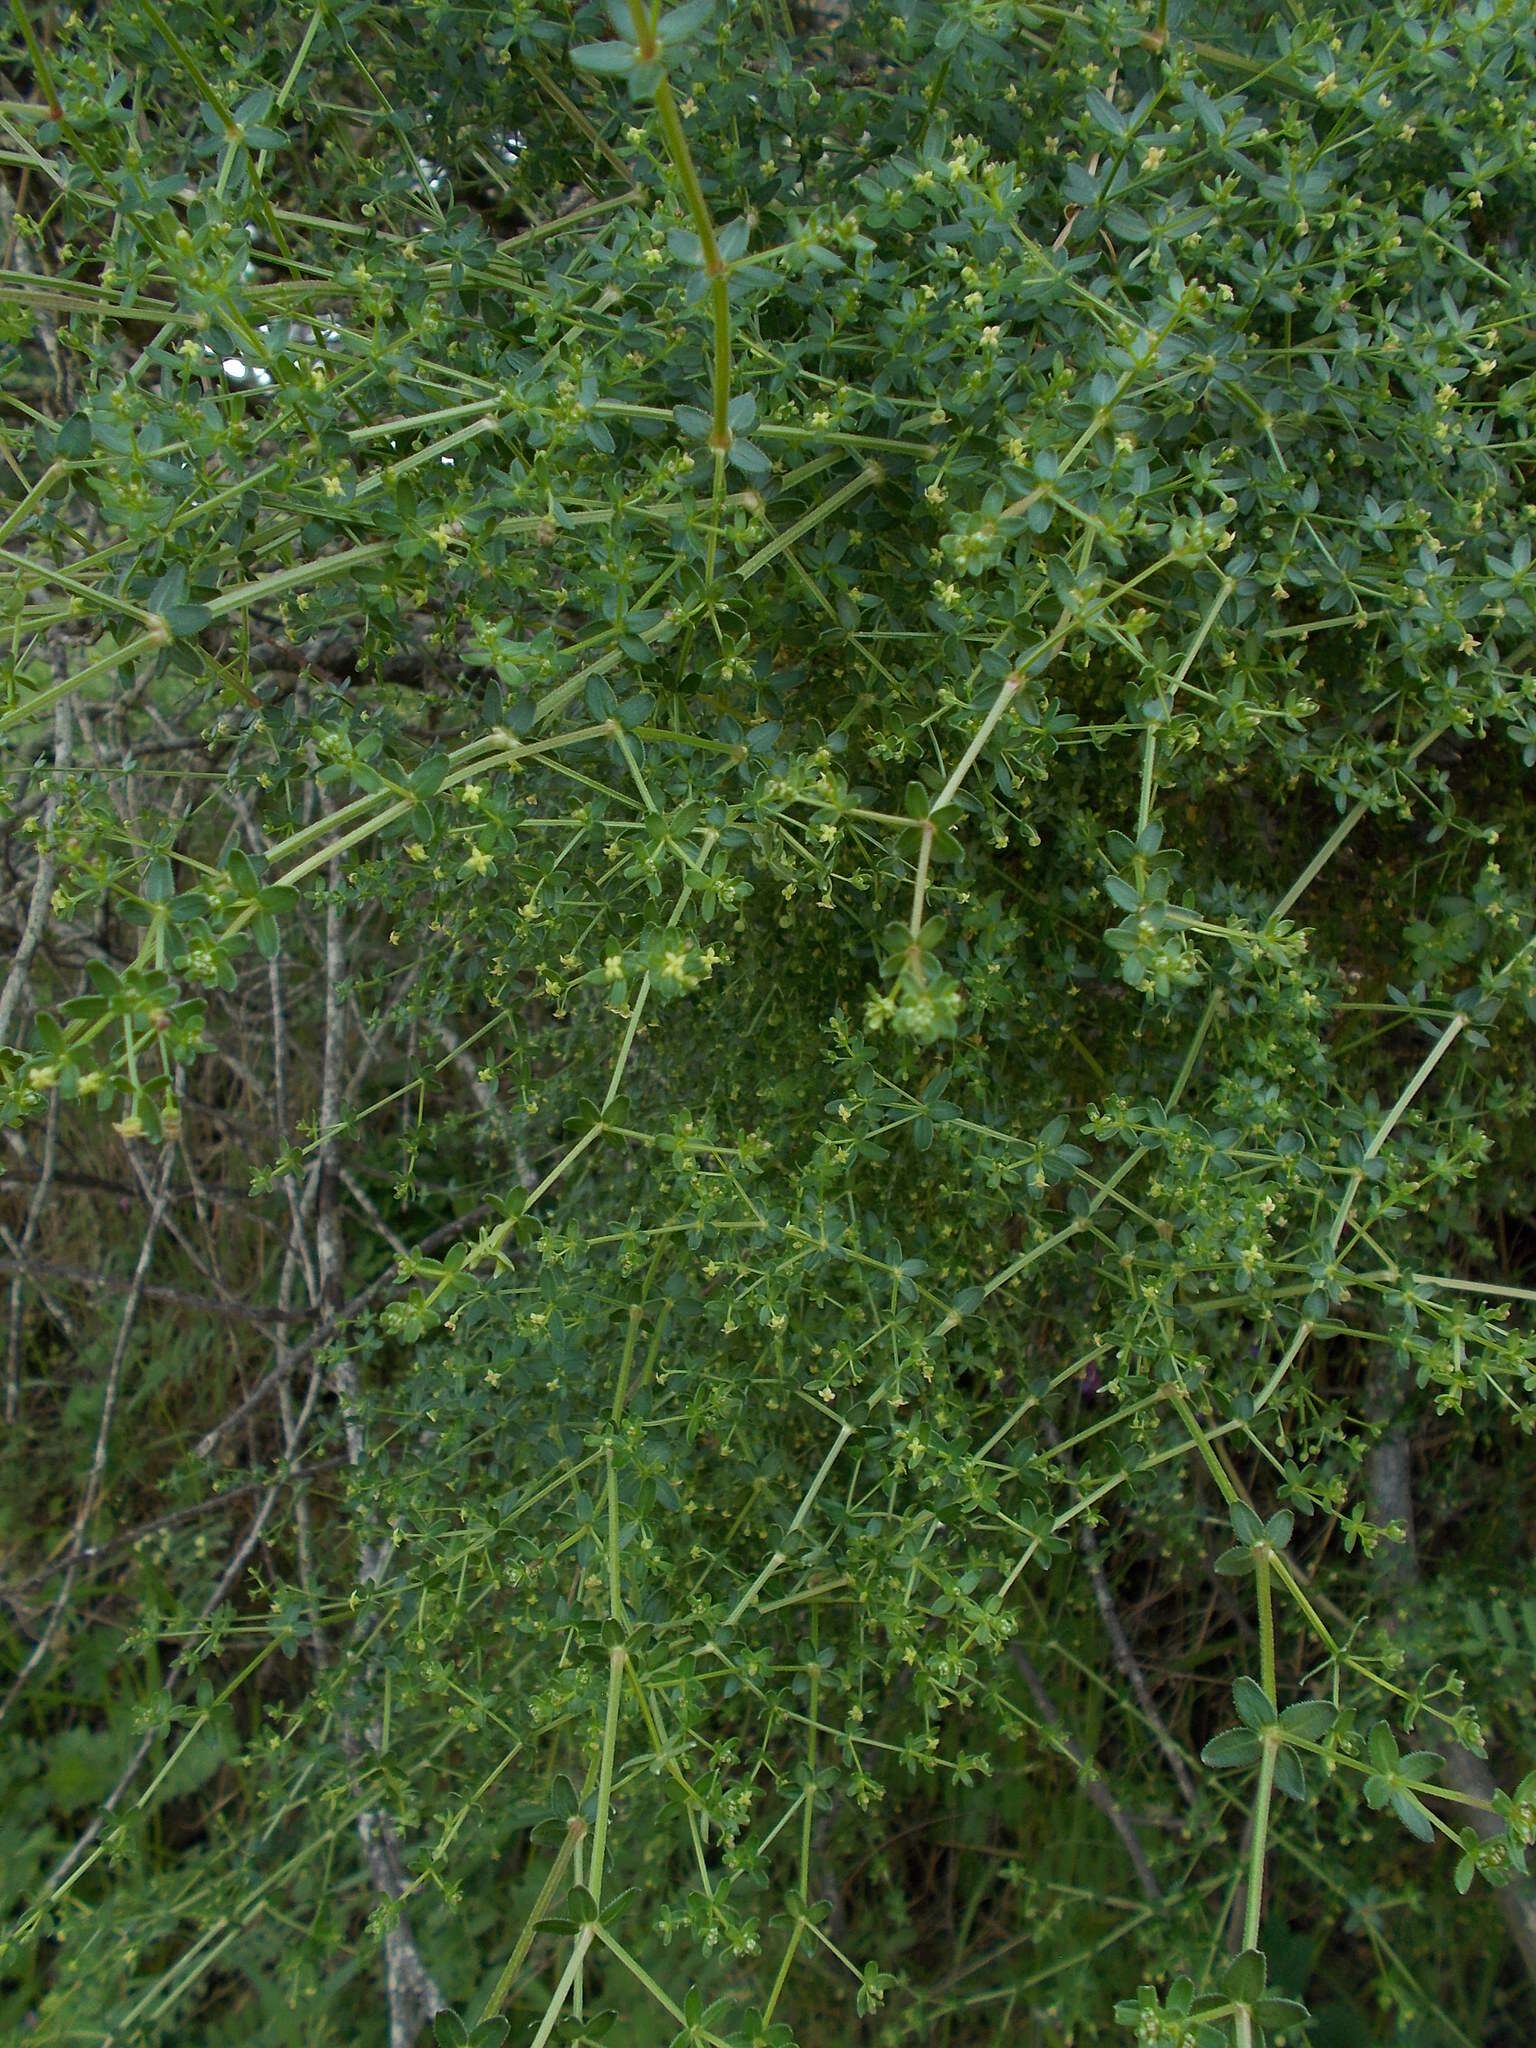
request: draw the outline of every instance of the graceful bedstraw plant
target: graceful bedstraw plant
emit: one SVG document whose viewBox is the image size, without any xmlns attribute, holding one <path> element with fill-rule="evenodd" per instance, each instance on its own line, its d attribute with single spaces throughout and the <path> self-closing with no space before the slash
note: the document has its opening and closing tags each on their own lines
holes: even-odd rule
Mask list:
<svg viewBox="0 0 1536 2048">
<path fill-rule="evenodd" d="M 1536 913 L 1531 455 L 1536 26 L 1514 0 L 1238 11 L 1218 4 L 472 0 L 55 8 L 14 0 L 0 101 L 0 772 L 9 965 L 0 983 L 5 1481 L 0 1493 L 0 2030 L 40 2042 L 832 2045 L 1148 2042 L 1515 2042 L 1532 2023 L 1536 1594 L 1528 1563 Z"/>
</svg>

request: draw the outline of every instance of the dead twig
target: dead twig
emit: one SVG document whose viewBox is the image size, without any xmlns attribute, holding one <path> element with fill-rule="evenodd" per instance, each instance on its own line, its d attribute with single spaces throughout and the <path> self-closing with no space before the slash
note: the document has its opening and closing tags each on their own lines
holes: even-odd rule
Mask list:
<svg viewBox="0 0 1536 2048">
<path fill-rule="evenodd" d="M 311 1321 L 308 1312 L 247 1304 L 227 1295 L 217 1296 L 203 1294 L 160 1283 L 146 1283 L 137 1290 L 141 1298 L 183 1307 L 196 1313 L 261 1324 Z M 68 1264 L 19 1258 L 0 1260 L 0 1277 L 31 1281 L 50 1280 L 92 1291 L 132 1291 L 134 1280 Z"/>
<path fill-rule="evenodd" d="M 346 955 L 338 893 L 342 875 L 334 860 L 328 875 L 324 947 L 324 1014 L 315 1244 L 322 1314 L 334 1325 L 343 1307 L 345 1247 L 338 1197 L 341 1181 L 338 1136 L 341 1126 L 345 1032 L 344 984 Z M 399 1910 L 384 1933 L 385 1982 L 390 2048 L 412 2048 L 421 2031 L 445 2002 L 421 1958 L 407 1916 Z M 409 1889 L 394 1818 L 382 1808 L 370 1807 L 359 1813 L 357 1826 L 364 1859 L 376 1891 L 398 1905 Z M 333 1357 L 326 1377 L 341 1413 L 348 1462 L 356 1469 L 366 1461 L 366 1443 L 356 1369 L 351 1357 L 342 1351 Z M 393 1540 L 386 1535 L 377 1543 L 362 1542 L 359 1565 L 360 1585 L 378 1585 L 393 1555 Z M 349 1719 L 342 1719 L 341 1743 L 356 1776 L 364 1747 Z M 371 1747 L 379 1740 L 369 1728 Z"/>
<path fill-rule="evenodd" d="M 1078 1542 L 1099 1612 L 1117 1665 L 1132 1688 L 1144 1718 L 1166 1760 L 1186 1806 L 1192 1809 L 1198 1804 L 1198 1793 L 1191 1770 L 1155 1703 L 1144 1672 L 1132 1646 L 1099 1559 L 1098 1541 L 1085 1516 L 1079 1525 Z M 1071 1459 L 1059 1451 L 1060 1432 L 1048 1416 L 1041 1415 L 1041 1430 L 1070 1477 L 1073 1472 Z"/>
<path fill-rule="evenodd" d="M 1010 1646 L 1013 1658 L 1035 1703 L 1037 1712 L 1053 1732 L 1054 1745 L 1076 1765 L 1080 1790 L 1109 1823 L 1123 1843 L 1144 1897 L 1151 1901 L 1159 1900 L 1162 1894 L 1134 1822 L 1121 1807 L 1097 1766 L 1091 1761 L 1068 1730 L 1035 1665 L 1017 1641 Z"/>
<path fill-rule="evenodd" d="M 78 1574 L 85 1533 L 98 1502 L 106 1470 L 112 1425 L 131 1337 L 166 1208 L 171 1174 L 176 1158 L 174 1147 L 164 1147 L 160 1167 L 151 1198 L 150 1212 L 108 1366 L 91 1463 L 67 1541 L 64 1576 L 44 1628 L 0 1705 L 0 1726 L 33 1675 L 47 1657 L 60 1630 Z"/>
<path fill-rule="evenodd" d="M 1386 1375 L 1377 1370 L 1368 1383 L 1368 1402 L 1373 1421 L 1388 1425 L 1365 1460 L 1365 1484 L 1371 1519 L 1383 1526 L 1398 1524 L 1405 1533 L 1400 1545 L 1379 1544 L 1374 1565 L 1378 1583 L 1389 1602 L 1387 1627 L 1395 1632 L 1422 1581 L 1415 1528 L 1410 1439 L 1402 1420 L 1399 1401 Z M 1451 1788 L 1483 1802 L 1491 1809 L 1499 1787 L 1486 1761 L 1469 1753 L 1447 1733 L 1428 1723 L 1420 1725 L 1423 1739 L 1440 1753 Z M 1509 1936 L 1531 1980 L 1536 1983 L 1536 1887 L 1527 1878 L 1502 1887 L 1495 1893 Z M 1505 1831 L 1496 1813 L 1483 1807 L 1457 1805 L 1452 1816 L 1457 1825 L 1470 1825 L 1482 1841 L 1500 1837 Z"/>
<path fill-rule="evenodd" d="M 90 1824 L 50 1872 L 40 1895 L 45 1903 L 81 1864 L 113 1815 L 162 1732 L 157 1723 L 143 1736 Z M 260 1542 L 285 1482 L 278 1480 L 268 1486 L 253 1517 L 232 1552 L 216 1584 L 199 1609 L 197 1619 L 203 1622 L 216 1612 L 242 1574 L 250 1556 Z M 162 1689 L 171 1698 L 188 1670 L 194 1666 L 196 1645 L 190 1642 L 168 1668 Z M 298 1426 L 300 1433 L 307 1422 L 320 1384 L 317 1375 Z"/>
<path fill-rule="evenodd" d="M 7 1428 L 15 1424 L 19 1407 L 24 1293 L 24 1284 L 31 1246 L 51 1190 L 56 1162 L 60 1099 L 56 1090 L 50 1094 L 44 1126 L 43 1151 L 36 1185 L 29 1203 L 20 1240 L 13 1240 L 16 1256 L 9 1301 L 4 1417 Z"/>
<path fill-rule="evenodd" d="M 204 1433 L 195 1447 L 200 1457 L 209 1457 L 223 1438 L 240 1426 L 260 1403 L 269 1397 L 289 1376 L 335 1336 L 338 1329 L 365 1311 L 377 1298 L 401 1285 L 394 1272 L 386 1269 L 345 1302 L 333 1321 L 324 1317 L 313 1333 L 262 1377 L 233 1409 Z M 469 1212 L 438 1227 L 421 1241 L 416 1250 L 424 1257 L 462 1236 L 489 1215 L 491 1205 L 482 1203 Z"/>
</svg>

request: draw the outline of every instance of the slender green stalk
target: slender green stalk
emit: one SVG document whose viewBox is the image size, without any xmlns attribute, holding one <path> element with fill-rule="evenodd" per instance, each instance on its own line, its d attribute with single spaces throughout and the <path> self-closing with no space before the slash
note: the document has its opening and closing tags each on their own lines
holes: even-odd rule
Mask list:
<svg viewBox="0 0 1536 2048">
<path fill-rule="evenodd" d="M 510 1956 L 495 1984 L 483 2003 L 480 2014 L 481 2021 L 494 2017 L 499 2013 L 532 1946 L 540 1921 L 546 1917 L 560 1893 L 577 1844 L 586 1832 L 586 1823 L 578 1817 L 568 1824 L 567 1832 L 534 1903 L 526 1918 Z"/>
<path fill-rule="evenodd" d="M 709 281 L 714 342 L 711 447 L 721 457 L 730 449 L 729 405 L 731 392 L 731 331 L 727 264 L 722 257 L 712 216 L 696 167 L 670 80 L 664 71 L 656 83 L 654 101 L 666 148 L 678 176 L 699 243 L 705 274 Z M 628 0 L 637 47 L 642 61 L 655 61 L 661 50 L 645 0 Z"/>
<path fill-rule="evenodd" d="M 806 1922 L 797 1916 L 763 2011 L 765 2021 L 771 2022 L 803 1940 Z"/>
<path fill-rule="evenodd" d="M 802 1897 L 809 1906 L 814 1825 L 814 1789 L 817 1760 L 818 1718 L 821 1672 L 819 1662 L 813 1661 L 809 1675 L 807 1718 L 808 1722 L 806 1791 L 802 1819 L 800 1854 L 800 1885 Z M 812 1608 L 811 1641 L 813 1654 L 819 1639 L 819 1609 Z"/>
<path fill-rule="evenodd" d="M 1227 601 L 1237 587 L 1230 578 L 1223 577 L 1215 597 L 1207 608 L 1172 680 L 1169 691 L 1168 706 L 1171 714 L 1173 701 Z M 1145 735 L 1137 819 L 1137 836 L 1146 829 L 1151 817 L 1156 787 L 1156 729 L 1149 724 Z"/>
<path fill-rule="evenodd" d="M 48 493 L 59 478 L 69 473 L 70 463 L 57 458 L 48 465 L 0 524 L 0 542 L 6 541 L 15 530 L 25 522 L 37 505 Z"/>
<path fill-rule="evenodd" d="M 840 1424 L 837 1436 L 829 1449 L 789 1525 L 788 1533 L 793 1534 L 803 1525 L 835 1463 L 853 1432 L 853 1424 L 845 1422 Z M 783 1551 L 778 1547 L 734 1605 L 728 1617 L 728 1625 L 734 1627 L 744 1613 L 754 1604 L 763 1588 L 785 1560 Z"/>
<path fill-rule="evenodd" d="M 1263 1743 L 1251 1838 L 1243 1937 L 1245 1950 L 1259 1947 L 1267 1840 L 1279 1737 L 1271 1730 Z M 1268 1561 L 1261 1555 L 1256 1561 L 1256 1583 L 1258 1603 L 1261 1661 L 1261 1685 L 1273 1705 L 1275 1701 L 1275 1644 Z"/>
<path fill-rule="evenodd" d="M 599 1926 L 595 1931 L 597 1940 L 670 2016 L 678 2024 L 684 2023 L 683 2011 L 644 1967 L 606 1928 Z M 720 2044 L 720 2037 L 706 2029 L 700 2029 L 697 2038 L 711 2044 Z"/>
<path fill-rule="evenodd" d="M 611 1807 L 613 1777 L 627 1652 L 623 1645 L 615 1644 L 609 1653 L 609 1673 L 602 1749 L 597 1792 L 597 1810 L 592 1840 L 591 1861 L 588 1887 L 594 1899 L 600 1904 Z"/>
<path fill-rule="evenodd" d="M 576 1935 L 569 1958 L 543 2013 L 539 2024 L 529 2044 L 529 2048 L 544 2048 L 559 2021 L 560 2015 L 571 1994 L 594 1936 L 594 1930 L 587 1926 Z"/>
<path fill-rule="evenodd" d="M 1168 1391 L 1168 1397 L 1187 1433 L 1192 1444 L 1199 1452 L 1225 1501 L 1230 1505 L 1238 1499 L 1237 1492 L 1215 1452 L 1209 1435 L 1200 1425 L 1182 1388 L 1170 1384 Z"/>
<path fill-rule="evenodd" d="M 619 1509 L 617 1475 L 611 1439 L 604 1447 L 605 1475 L 608 1516 L 608 1571 L 610 1618 L 622 1625 L 624 1621 L 619 1574 Z M 609 1427 L 616 1430 L 620 1422 L 636 1348 L 642 1313 L 639 1303 L 630 1307 Z"/>
<path fill-rule="evenodd" d="M 652 94 L 665 145 L 679 179 L 698 240 L 710 298 L 713 345 L 711 420 L 708 444 L 714 456 L 711 509 L 704 580 L 707 589 L 713 585 L 726 459 L 733 441 L 730 420 L 732 345 L 728 265 L 721 252 L 716 228 L 691 151 L 683 121 L 669 77 L 662 70 Z M 654 62 L 662 55 L 651 14 L 643 0 L 628 0 L 636 44 L 642 62 Z"/>
<path fill-rule="evenodd" d="M 157 0 L 139 0 L 142 12 L 147 16 L 164 42 L 174 53 L 201 96 L 228 129 L 234 126 L 232 113 L 225 98 L 220 94 L 188 46 L 171 26 Z"/>
<path fill-rule="evenodd" d="M 1271 1560 L 1261 1549 L 1255 1557 L 1255 1579 L 1260 1647 L 1260 1684 L 1272 1704 L 1277 1704 L 1276 1681 L 1276 1652 L 1271 1580 Z"/>
<path fill-rule="evenodd" d="M 26 0 L 11 0 L 11 10 L 20 30 L 38 82 L 45 96 L 50 117 L 56 120 L 61 118 L 62 109 L 51 68 L 31 23 Z"/>
<path fill-rule="evenodd" d="M 1005 678 L 992 704 L 962 755 L 934 801 L 934 809 L 938 810 L 952 802 L 988 740 L 1023 684 L 1024 676 L 1015 672 Z M 1057 636 L 1053 637 L 1046 647 L 1053 644 Z"/>
</svg>

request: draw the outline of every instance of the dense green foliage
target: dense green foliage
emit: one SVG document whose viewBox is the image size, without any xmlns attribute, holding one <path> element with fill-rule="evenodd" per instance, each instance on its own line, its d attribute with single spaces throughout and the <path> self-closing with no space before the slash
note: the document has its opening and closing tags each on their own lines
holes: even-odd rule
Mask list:
<svg viewBox="0 0 1536 2048">
<path fill-rule="evenodd" d="M 7 1348 L 0 1548 L 0 2033 L 41 2043 L 582 2042 L 634 2044 L 1515 2043 L 1536 2027 L 1533 1405 L 1536 647 L 1530 423 L 1536 398 L 1536 18 L 1517 0 L 1216 6 L 883 0 L 816 22 L 763 2 L 448 0 L 15 0 L 0 87 L 0 576 L 6 632 L 0 747 L 10 969 L 0 1000 Z"/>
</svg>

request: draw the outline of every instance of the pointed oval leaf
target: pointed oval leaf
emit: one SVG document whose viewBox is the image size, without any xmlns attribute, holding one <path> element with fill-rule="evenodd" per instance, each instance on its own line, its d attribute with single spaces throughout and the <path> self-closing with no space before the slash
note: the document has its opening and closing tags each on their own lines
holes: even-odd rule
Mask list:
<svg viewBox="0 0 1536 2048">
<path fill-rule="evenodd" d="M 638 52 L 633 45 L 616 41 L 575 46 L 569 52 L 571 62 L 579 69 L 596 75 L 625 76 L 634 70 L 638 61 Z"/>
<path fill-rule="evenodd" d="M 1259 2025 L 1268 2031 L 1291 2030 L 1305 2023 L 1309 2016 L 1309 2009 L 1300 2001 L 1284 1997 L 1266 1996 L 1255 2006 L 1255 2017 Z"/>
<path fill-rule="evenodd" d="M 684 3 L 663 13 L 657 24 L 658 39 L 667 47 L 677 47 L 693 35 L 708 22 L 713 12 L 714 0 L 684 0 Z"/>
<path fill-rule="evenodd" d="M 1233 1577 L 1248 1575 L 1255 1571 L 1255 1562 L 1252 1552 L 1247 1546 L 1234 1546 L 1221 1554 L 1217 1559 L 1214 1568 L 1218 1575 Z"/>
<path fill-rule="evenodd" d="M 1235 1958 L 1223 1974 L 1221 1981 L 1223 1991 L 1229 1999 L 1235 2003 L 1252 2006 L 1264 1995 L 1267 1981 L 1267 1965 L 1263 1955 L 1258 1949 L 1247 1949 Z"/>
<path fill-rule="evenodd" d="M 1328 1701 L 1304 1700 L 1288 1706 L 1280 1716 L 1282 1729 L 1288 1737 L 1293 1735 L 1308 1741 L 1322 1741 L 1330 1731 L 1337 1717 L 1337 1709 Z"/>
<path fill-rule="evenodd" d="M 1294 1751 L 1282 1747 L 1277 1750 L 1275 1758 L 1275 1785 L 1288 1796 L 1300 1802 L 1305 1802 L 1308 1792 L 1305 1776 L 1301 1763 Z"/>
<path fill-rule="evenodd" d="M 1393 1810 L 1404 1826 L 1417 1838 L 1425 1842 L 1434 1841 L 1435 1829 L 1429 1815 L 1411 1794 L 1403 1790 L 1393 1789 L 1390 1795 L 1390 1802 Z"/>
<path fill-rule="evenodd" d="M 1275 1705 L 1261 1687 L 1248 1676 L 1237 1678 L 1233 1686 L 1233 1701 L 1240 1720 L 1251 1729 L 1262 1730 L 1275 1724 L 1279 1718 Z"/>
<path fill-rule="evenodd" d="M 1234 1768 L 1248 1765 L 1257 1760 L 1260 1748 L 1258 1737 L 1249 1729 L 1230 1729 L 1217 1734 L 1202 1748 L 1201 1759 L 1207 1766 L 1217 1769 Z"/>
</svg>

